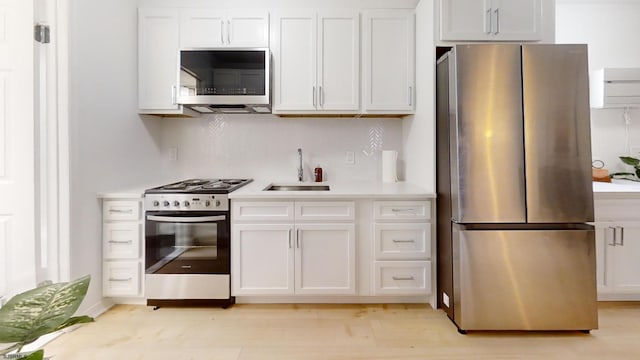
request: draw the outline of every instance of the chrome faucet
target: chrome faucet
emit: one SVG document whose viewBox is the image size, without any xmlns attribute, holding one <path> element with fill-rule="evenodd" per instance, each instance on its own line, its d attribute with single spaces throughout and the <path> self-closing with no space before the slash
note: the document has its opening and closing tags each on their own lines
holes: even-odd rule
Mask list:
<svg viewBox="0 0 640 360">
<path fill-rule="evenodd" d="M 303 174 L 302 155 L 302 149 L 300 148 L 297 149 L 298 153 L 299 160 L 298 175 L 298 181 L 301 182 L 303 181 Z"/>
</svg>

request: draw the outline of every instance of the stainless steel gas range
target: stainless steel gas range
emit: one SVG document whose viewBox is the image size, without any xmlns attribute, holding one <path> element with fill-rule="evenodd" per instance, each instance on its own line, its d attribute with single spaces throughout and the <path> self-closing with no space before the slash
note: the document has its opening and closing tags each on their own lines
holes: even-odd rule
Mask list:
<svg viewBox="0 0 640 360">
<path fill-rule="evenodd" d="M 226 307 L 235 302 L 230 292 L 230 204 L 227 194 L 251 182 L 253 179 L 190 179 L 146 190 L 144 204 L 145 216 L 145 281 L 147 305 L 157 308 L 161 306 L 219 306 Z"/>
</svg>

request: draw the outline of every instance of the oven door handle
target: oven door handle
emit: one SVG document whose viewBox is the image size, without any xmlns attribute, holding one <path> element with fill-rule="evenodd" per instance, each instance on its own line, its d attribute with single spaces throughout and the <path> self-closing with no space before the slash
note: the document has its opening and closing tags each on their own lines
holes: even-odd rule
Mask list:
<svg viewBox="0 0 640 360">
<path fill-rule="evenodd" d="M 184 223 L 192 223 L 207 222 L 222 221 L 226 220 L 226 215 L 216 216 L 208 216 L 186 217 L 159 216 L 153 215 L 146 215 L 147 220 L 159 222 Z"/>
</svg>

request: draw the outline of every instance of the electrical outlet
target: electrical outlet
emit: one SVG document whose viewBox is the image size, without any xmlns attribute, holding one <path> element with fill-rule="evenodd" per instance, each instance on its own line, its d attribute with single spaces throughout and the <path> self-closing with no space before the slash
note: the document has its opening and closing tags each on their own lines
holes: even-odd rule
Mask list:
<svg viewBox="0 0 640 360">
<path fill-rule="evenodd" d="M 176 147 L 172 147 L 168 148 L 168 157 L 170 161 L 177 161 L 178 159 L 178 148 Z"/>
<path fill-rule="evenodd" d="M 346 154 L 345 163 L 349 165 L 351 165 L 355 164 L 355 153 L 352 151 L 347 151 Z"/>
</svg>

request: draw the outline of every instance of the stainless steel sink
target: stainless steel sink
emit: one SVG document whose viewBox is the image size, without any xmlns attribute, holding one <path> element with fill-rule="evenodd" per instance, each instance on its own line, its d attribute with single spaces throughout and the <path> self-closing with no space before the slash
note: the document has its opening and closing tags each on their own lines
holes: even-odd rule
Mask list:
<svg viewBox="0 0 640 360">
<path fill-rule="evenodd" d="M 264 189 L 264 191 L 329 191 L 330 187 L 327 185 L 281 185 L 271 184 Z"/>
</svg>

